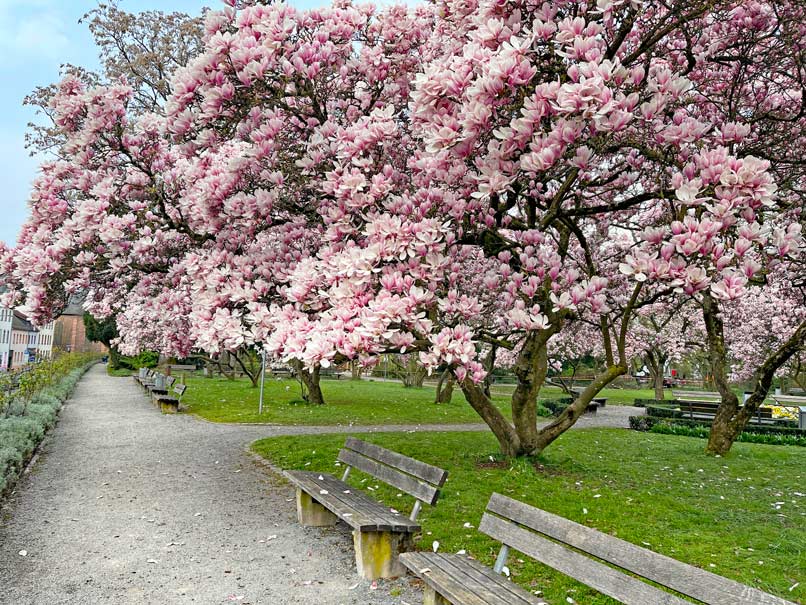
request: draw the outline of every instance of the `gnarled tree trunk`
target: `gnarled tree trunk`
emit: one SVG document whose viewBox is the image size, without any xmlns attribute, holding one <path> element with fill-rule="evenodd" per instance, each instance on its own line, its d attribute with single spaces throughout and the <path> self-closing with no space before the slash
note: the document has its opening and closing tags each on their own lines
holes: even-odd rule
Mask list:
<svg viewBox="0 0 806 605">
<path fill-rule="evenodd" d="M 650 371 L 651 376 L 655 393 L 655 399 L 660 400 L 665 399 L 664 386 L 664 373 L 667 359 L 664 354 L 649 350 L 646 355 L 647 366 Z"/>
<path fill-rule="evenodd" d="M 294 369 L 298 380 L 302 388 L 302 396 L 305 401 L 315 405 L 324 405 L 325 401 L 320 386 L 320 367 L 317 365 L 311 370 L 306 369 L 300 360 L 292 360 L 291 365 Z"/>
<path fill-rule="evenodd" d="M 716 302 L 707 291 L 703 296 L 702 310 L 706 329 L 709 361 L 714 383 L 721 397 L 721 401 L 714 418 L 705 452 L 715 455 L 724 455 L 729 452 L 733 444 L 767 397 L 775 373 L 796 353 L 803 348 L 806 337 L 806 322 L 801 323 L 789 338 L 775 351 L 767 357 L 756 373 L 753 392 L 741 407 L 737 396 L 730 388 L 727 373 L 728 361 L 727 350 L 724 338 L 724 325 Z"/>
<path fill-rule="evenodd" d="M 445 370 L 440 376 L 436 388 L 435 403 L 438 404 L 451 403 L 454 386 L 454 377 L 450 370 Z"/>
</svg>

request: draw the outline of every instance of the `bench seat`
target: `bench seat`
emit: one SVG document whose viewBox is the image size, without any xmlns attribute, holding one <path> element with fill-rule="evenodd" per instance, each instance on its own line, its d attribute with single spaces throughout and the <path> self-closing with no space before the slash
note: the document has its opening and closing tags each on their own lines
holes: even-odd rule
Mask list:
<svg viewBox="0 0 806 605">
<path fill-rule="evenodd" d="M 307 471 L 285 471 L 284 476 L 296 487 L 310 495 L 313 499 L 355 530 L 362 532 L 399 532 L 415 533 L 421 530 L 420 524 L 399 513 L 393 513 L 390 508 L 377 502 L 362 492 L 339 480 L 330 474 Z"/>
<path fill-rule="evenodd" d="M 420 552 L 408 552 L 400 555 L 400 560 L 407 568 L 420 577 L 426 585 L 424 604 L 459 603 L 470 605 L 535 605 L 546 604 L 544 600 L 535 596 L 491 569 L 464 555 Z"/>
<path fill-rule="evenodd" d="M 413 550 L 415 534 L 422 530 L 416 519 L 423 504 L 434 505 L 447 478 L 447 471 L 374 444 L 348 437 L 338 456 L 339 463 L 344 465 L 341 480 L 329 474 L 312 471 L 287 470 L 282 474 L 295 487 L 298 519 L 302 526 L 324 527 L 335 525 L 340 519 L 352 528 L 357 570 L 364 579 L 390 578 L 405 575 L 406 569 L 399 560 L 399 554 Z M 370 495 L 346 483 L 353 468 L 415 498 L 414 506 L 408 516 L 376 501 Z"/>
</svg>

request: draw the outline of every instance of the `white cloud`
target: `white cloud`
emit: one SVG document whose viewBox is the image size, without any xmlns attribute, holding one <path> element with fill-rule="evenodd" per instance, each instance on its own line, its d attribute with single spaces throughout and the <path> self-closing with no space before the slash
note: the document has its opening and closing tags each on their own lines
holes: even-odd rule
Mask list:
<svg viewBox="0 0 806 605">
<path fill-rule="evenodd" d="M 47 0 L 37 0 L 26 2 L 15 0 L 0 0 L 0 63 L 18 65 L 23 61 L 59 59 L 69 47 L 70 43 L 66 31 L 66 25 L 57 4 Z"/>
</svg>

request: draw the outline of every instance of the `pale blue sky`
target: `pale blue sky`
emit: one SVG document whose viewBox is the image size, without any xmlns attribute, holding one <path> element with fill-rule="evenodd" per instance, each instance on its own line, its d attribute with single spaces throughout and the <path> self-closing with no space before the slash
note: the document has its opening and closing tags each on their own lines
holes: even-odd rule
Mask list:
<svg viewBox="0 0 806 605">
<path fill-rule="evenodd" d="M 36 173 L 38 160 L 30 157 L 24 146 L 24 136 L 27 123 L 33 119 L 33 109 L 22 106 L 23 98 L 38 85 L 45 85 L 58 80 L 60 64 L 71 63 L 94 69 L 98 66 L 97 53 L 86 25 L 77 21 L 97 4 L 96 0 L 0 0 L 0 173 L 2 180 L 0 192 L 0 239 L 13 246 L 20 227 L 27 215 L 27 202 L 30 185 Z M 132 13 L 146 10 L 179 11 L 198 15 L 205 5 L 218 10 L 223 5 L 219 0 L 120 0 L 119 7 Z M 307 6 L 324 4 L 326 0 L 301 0 L 292 4 Z"/>
</svg>

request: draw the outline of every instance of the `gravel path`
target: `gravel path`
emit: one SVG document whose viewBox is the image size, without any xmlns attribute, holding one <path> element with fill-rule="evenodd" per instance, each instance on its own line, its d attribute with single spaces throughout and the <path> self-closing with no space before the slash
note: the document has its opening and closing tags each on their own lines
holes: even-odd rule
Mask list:
<svg viewBox="0 0 806 605">
<path fill-rule="evenodd" d="M 89 372 L 64 410 L 56 430 L 46 441 L 39 459 L 0 512 L 0 603 L 9 605 L 114 603 L 118 604 L 227 603 L 282 605 L 297 603 L 324 605 L 421 603 L 419 592 L 408 579 L 380 582 L 375 591 L 355 573 L 351 537 L 346 526 L 323 530 L 302 528 L 296 522 L 292 489 L 278 481 L 246 453 L 246 446 L 257 438 L 277 435 L 349 432 L 484 429 L 482 425 L 351 427 L 302 427 L 211 424 L 186 415 L 164 416 L 157 412 L 130 379 L 109 378 L 100 364 Z M 637 410 L 608 407 L 599 416 L 583 418 L 579 426 L 626 426 L 626 417 Z"/>
</svg>

